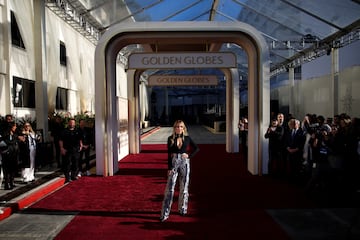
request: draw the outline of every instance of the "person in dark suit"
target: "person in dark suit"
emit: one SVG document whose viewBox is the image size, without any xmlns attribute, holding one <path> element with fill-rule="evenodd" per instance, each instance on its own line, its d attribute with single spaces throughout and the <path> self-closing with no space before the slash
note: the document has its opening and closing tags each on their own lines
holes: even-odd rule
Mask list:
<svg viewBox="0 0 360 240">
<path fill-rule="evenodd" d="M 286 136 L 287 163 L 287 175 L 290 180 L 299 181 L 301 176 L 303 157 L 303 150 L 305 142 L 305 136 L 302 129 L 300 127 L 300 121 L 296 119 L 291 119 L 288 123 L 289 127 L 289 130 Z"/>
</svg>

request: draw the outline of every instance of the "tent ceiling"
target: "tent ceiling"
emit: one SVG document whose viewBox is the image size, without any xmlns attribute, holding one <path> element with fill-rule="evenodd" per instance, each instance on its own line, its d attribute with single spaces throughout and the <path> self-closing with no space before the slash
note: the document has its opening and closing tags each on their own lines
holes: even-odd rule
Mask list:
<svg viewBox="0 0 360 240">
<path fill-rule="evenodd" d="M 354 0 L 261 0 L 183 0 L 179 1 L 171 0 L 46 0 L 47 6 L 54 11 L 55 7 L 60 8 L 57 12 L 76 17 L 84 27 L 86 31 L 97 39 L 107 29 L 113 25 L 121 22 L 166 21 L 210 21 L 245 22 L 259 30 L 269 44 L 271 70 L 274 71 L 284 66 L 307 60 L 314 56 L 315 49 L 317 55 L 325 54 L 333 47 L 340 47 L 360 38 L 360 0 Z M 156 46 L 157 51 L 174 51 L 178 49 L 201 51 L 208 49 L 204 44 L 186 45 L 179 47 L 168 43 Z M 154 49 L 153 45 L 146 49 Z"/>
</svg>

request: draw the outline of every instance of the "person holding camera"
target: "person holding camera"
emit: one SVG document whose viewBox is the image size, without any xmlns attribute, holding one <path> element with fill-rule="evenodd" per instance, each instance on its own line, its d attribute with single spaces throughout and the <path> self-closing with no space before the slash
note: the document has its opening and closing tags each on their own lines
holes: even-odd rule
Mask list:
<svg viewBox="0 0 360 240">
<path fill-rule="evenodd" d="M 328 158 L 331 153 L 333 153 L 333 150 L 331 146 L 332 138 L 332 129 L 329 125 L 325 123 L 325 118 L 321 115 L 317 117 L 317 123 L 316 127 L 312 129 L 311 133 L 311 137 L 309 143 L 311 147 L 312 151 L 313 160 L 311 168 L 311 176 L 307 184 L 306 189 L 309 193 L 316 189 L 319 190 L 323 190 L 327 187 L 328 181 L 328 177 L 330 169 Z"/>
<path fill-rule="evenodd" d="M 4 176 L 5 186 L 5 190 L 10 190 L 14 188 L 15 187 L 14 180 L 16 174 L 18 169 L 19 157 L 19 139 L 21 142 L 22 138 L 22 137 L 18 135 L 16 131 L 17 127 L 15 122 L 9 122 L 8 125 L 7 129 L 4 133 L 3 140 L 6 146 L 2 151 L 2 163 Z"/>
<path fill-rule="evenodd" d="M 278 176 L 281 172 L 280 162 L 282 157 L 282 140 L 284 133 L 284 129 L 278 124 L 278 120 L 276 118 L 271 121 L 271 125 L 268 128 L 266 132 L 264 138 L 269 139 L 268 152 L 269 156 L 268 171 L 270 175 L 274 176 Z"/>
<path fill-rule="evenodd" d="M 34 181 L 35 179 L 35 163 L 36 157 L 37 145 L 40 140 L 40 135 L 36 134 L 31 125 L 29 122 L 25 122 L 22 131 L 23 141 L 20 141 L 20 160 L 22 171 L 22 178 L 24 183 L 28 183 Z"/>
</svg>

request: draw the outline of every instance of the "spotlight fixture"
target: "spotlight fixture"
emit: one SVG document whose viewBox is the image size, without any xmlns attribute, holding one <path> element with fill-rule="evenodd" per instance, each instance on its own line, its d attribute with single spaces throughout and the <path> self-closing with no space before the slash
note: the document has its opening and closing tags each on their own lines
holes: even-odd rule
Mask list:
<svg viewBox="0 0 360 240">
<path fill-rule="evenodd" d="M 16 91 L 15 99 L 15 103 L 18 104 L 19 102 L 19 94 L 22 89 L 22 85 L 18 83 L 16 84 L 15 93 Z"/>
</svg>

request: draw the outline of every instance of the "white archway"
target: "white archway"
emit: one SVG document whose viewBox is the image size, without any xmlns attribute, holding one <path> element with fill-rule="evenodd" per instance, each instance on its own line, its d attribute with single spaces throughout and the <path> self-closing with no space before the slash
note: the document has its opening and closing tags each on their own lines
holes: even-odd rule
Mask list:
<svg viewBox="0 0 360 240">
<path fill-rule="evenodd" d="M 115 62 L 118 52 L 124 47 L 130 44 L 139 44 L 156 43 L 157 39 L 164 39 L 175 42 L 180 38 L 190 41 L 210 41 L 219 43 L 230 42 L 240 45 L 248 54 L 248 75 L 249 111 L 248 115 L 249 123 L 248 170 L 253 174 L 261 174 L 267 171 L 267 143 L 263 134 L 269 124 L 270 104 L 269 62 L 267 44 L 258 31 L 249 25 L 243 23 L 209 22 L 144 22 L 140 23 L 117 24 L 112 27 L 102 36 L 96 48 L 95 57 L 95 90 L 96 102 L 95 106 L 96 154 L 96 175 L 112 176 L 117 170 L 117 138 L 118 126 L 116 117 L 117 109 L 115 98 L 116 80 Z M 129 142 L 135 141 L 129 144 L 136 144 L 136 140 L 139 136 L 138 125 L 139 114 L 137 108 L 138 100 L 135 93 L 134 84 L 129 84 L 128 88 L 129 114 Z M 237 126 L 236 108 L 239 108 L 239 104 L 231 101 L 232 97 L 227 97 L 227 121 L 233 124 L 227 124 L 227 134 L 232 133 Z M 233 136 L 227 135 L 227 151 L 233 149 L 231 140 Z M 234 87 L 227 83 L 227 95 L 233 96 Z M 132 81 L 140 76 L 135 77 L 137 71 L 128 74 L 128 81 Z M 138 153 L 139 149 L 135 145 L 130 148 L 130 153 Z M 228 70 L 229 76 L 237 76 L 232 70 Z"/>
</svg>

